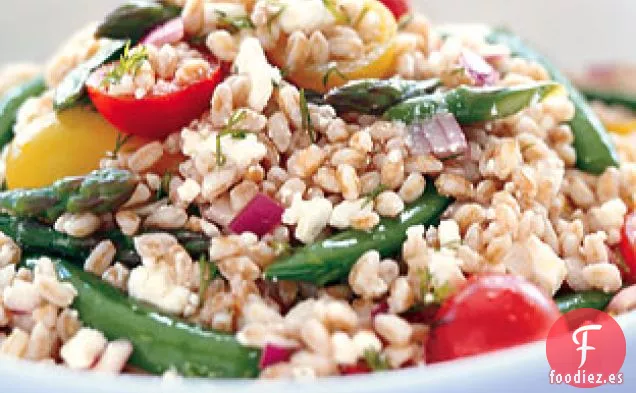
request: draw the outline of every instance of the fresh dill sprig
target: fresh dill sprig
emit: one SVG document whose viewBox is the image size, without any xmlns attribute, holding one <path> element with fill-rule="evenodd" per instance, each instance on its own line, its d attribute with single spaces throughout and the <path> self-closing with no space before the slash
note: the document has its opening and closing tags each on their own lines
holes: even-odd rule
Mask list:
<svg viewBox="0 0 636 393">
<path fill-rule="evenodd" d="M 247 114 L 244 110 L 240 110 L 234 112 L 230 117 L 225 127 L 221 130 L 220 130 L 216 136 L 216 163 L 219 168 L 226 164 L 227 159 L 222 150 L 222 145 L 221 141 L 222 137 L 229 135 L 236 139 L 243 139 L 247 137 L 247 135 L 254 132 L 244 129 L 237 128 L 237 125 L 246 118 Z"/>
<path fill-rule="evenodd" d="M 205 255 L 201 255 L 198 262 L 199 266 L 200 283 L 199 290 L 199 298 L 203 299 L 211 281 L 216 277 L 218 273 L 218 269 L 217 265 L 208 260 Z"/>
<path fill-rule="evenodd" d="M 414 18 L 414 14 L 406 14 L 401 17 L 400 18 L 398 22 L 398 30 L 403 30 L 412 22 Z"/>
<path fill-rule="evenodd" d="M 163 176 L 161 180 L 161 183 L 156 193 L 156 200 L 160 200 L 165 197 L 169 196 L 170 183 L 172 179 L 173 175 L 168 172 L 163 175 Z"/>
<path fill-rule="evenodd" d="M 337 68 L 337 65 L 332 63 L 329 67 L 324 76 L 322 82 L 324 87 L 326 88 L 328 87 L 329 79 L 333 73 L 345 81 L 349 79 Z"/>
<path fill-rule="evenodd" d="M 440 304 L 454 292 L 453 286 L 447 282 L 439 287 L 435 288 L 432 281 L 432 276 L 428 268 L 426 268 L 417 272 L 420 282 L 420 295 L 425 304 Z"/>
<path fill-rule="evenodd" d="M 322 0 L 325 7 L 333 16 L 338 23 L 342 23 L 349 24 L 351 23 L 349 16 L 338 7 L 335 0 Z"/>
<path fill-rule="evenodd" d="M 146 46 L 141 46 L 136 49 L 130 50 L 131 41 L 129 40 L 126 44 L 123 52 L 118 63 L 111 69 L 101 82 L 103 86 L 111 85 L 119 83 L 125 75 L 129 74 L 134 77 L 136 76 L 144 61 L 148 59 L 148 54 Z"/>
<path fill-rule="evenodd" d="M 117 159 L 118 155 L 121 150 L 133 137 L 133 135 L 124 135 L 120 133 L 117 136 L 115 143 L 115 146 L 112 152 L 109 153 L 109 157 L 112 159 Z"/>
<path fill-rule="evenodd" d="M 369 4 L 365 4 L 362 10 L 356 19 L 351 25 L 355 27 L 358 26 L 365 16 L 370 12 L 370 7 L 367 5 Z"/>
<path fill-rule="evenodd" d="M 311 119 L 311 115 L 309 110 L 307 101 L 306 96 L 305 89 L 301 89 L 300 92 L 300 103 L 299 101 L 300 106 L 302 121 L 302 129 L 309 133 L 310 141 L 313 143 L 317 142 L 314 128 Z"/>
<path fill-rule="evenodd" d="M 248 16 L 230 16 L 225 12 L 217 9 L 215 12 L 218 18 L 218 26 L 229 31 L 230 33 L 234 34 L 244 29 L 254 29 L 255 27 L 251 20 Z"/>
<path fill-rule="evenodd" d="M 385 356 L 384 356 L 379 352 L 373 349 L 369 348 L 364 351 L 363 356 L 368 367 L 374 372 L 381 371 L 389 370 L 390 366 Z"/>
</svg>

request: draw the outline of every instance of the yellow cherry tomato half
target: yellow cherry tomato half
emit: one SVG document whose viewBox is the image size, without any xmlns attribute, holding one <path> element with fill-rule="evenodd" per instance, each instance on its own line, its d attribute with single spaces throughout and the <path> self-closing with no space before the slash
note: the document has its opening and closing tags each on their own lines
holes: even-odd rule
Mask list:
<svg viewBox="0 0 636 393">
<path fill-rule="evenodd" d="M 636 119 L 631 121 L 619 122 L 608 122 L 605 124 L 607 129 L 611 132 L 619 134 L 628 134 L 636 132 Z"/>
<path fill-rule="evenodd" d="M 301 87 L 323 93 L 331 89 L 342 85 L 351 80 L 371 78 L 385 78 L 392 72 L 396 54 L 395 39 L 398 27 L 394 16 L 383 4 L 376 0 L 365 0 L 365 14 L 376 13 L 378 23 L 373 27 L 377 33 L 374 40 L 365 44 L 364 53 L 361 57 L 353 60 L 341 60 L 333 61 L 328 64 L 310 65 L 299 68 L 289 72 L 285 78 Z M 287 59 L 286 49 L 288 36 L 282 35 L 274 49 L 268 52 L 269 60 L 282 69 L 286 69 Z"/>
<path fill-rule="evenodd" d="M 83 175 L 99 168 L 99 162 L 113 151 L 120 133 L 98 113 L 84 108 L 76 108 L 59 113 L 50 113 L 35 120 L 17 135 L 9 148 L 6 163 L 6 181 L 9 189 L 24 188 L 33 188 L 46 186 L 63 177 Z M 140 138 L 132 138 L 122 147 L 121 151 L 133 151 L 148 141 Z"/>
</svg>

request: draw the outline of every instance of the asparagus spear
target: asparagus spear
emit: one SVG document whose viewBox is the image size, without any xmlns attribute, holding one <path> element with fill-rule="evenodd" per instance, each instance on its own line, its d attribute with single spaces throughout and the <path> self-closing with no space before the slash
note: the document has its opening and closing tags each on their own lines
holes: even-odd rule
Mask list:
<svg viewBox="0 0 636 393">
<path fill-rule="evenodd" d="M 605 128 L 579 91 L 572 84 L 569 79 L 540 54 L 529 47 L 518 37 L 505 29 L 493 30 L 487 38 L 491 43 L 504 44 L 510 48 L 513 55 L 537 62 L 543 65 L 550 74 L 553 80 L 564 86 L 576 108 L 575 117 L 570 123 L 575 138 L 574 145 L 577 155 L 577 167 L 581 170 L 595 174 L 602 174 L 606 168 L 619 165 L 619 160 L 612 142 Z"/>
<path fill-rule="evenodd" d="M 394 219 L 383 219 L 377 227 L 369 232 L 352 230 L 342 232 L 334 236 L 301 248 L 290 256 L 284 257 L 269 267 L 265 272 L 266 278 L 277 280 L 284 280 L 310 282 L 322 286 L 328 283 L 335 282 L 346 278 L 349 272 L 359 257 L 369 250 L 378 250 L 383 257 L 392 256 L 399 252 L 403 243 L 406 239 L 406 231 L 410 226 L 422 224 L 430 225 L 436 222 L 450 203 L 450 199 L 439 195 L 433 185 L 429 185 L 426 191 L 419 200 L 408 206 L 400 216 Z"/>
<path fill-rule="evenodd" d="M 13 239 L 22 249 L 28 252 L 42 252 L 76 261 L 83 262 L 99 242 L 106 239 L 111 240 L 115 245 L 117 252 L 115 259 L 131 267 L 139 265 L 141 261 L 135 250 L 132 238 L 116 230 L 99 233 L 91 237 L 83 238 L 76 238 L 56 231 L 49 226 L 33 219 L 15 217 L 5 214 L 0 214 L 0 232 Z M 206 255 L 209 249 L 209 240 L 205 235 L 185 230 L 169 231 L 189 253 L 195 259 L 202 255 Z M 153 231 L 148 231 L 144 233 L 153 233 Z"/>
<path fill-rule="evenodd" d="M 451 112 L 460 124 L 468 124 L 499 119 L 512 115 L 526 108 L 538 99 L 542 99 L 561 88 L 558 84 L 549 82 L 512 87 L 488 88 L 477 88 L 464 86 L 439 94 L 416 97 L 396 105 L 389 109 L 384 115 L 386 119 L 401 121 L 410 124 L 427 119 L 438 113 Z"/>
<path fill-rule="evenodd" d="M 333 107 L 340 113 L 353 112 L 365 114 L 379 115 L 383 113 L 392 106 L 411 98 L 432 93 L 440 83 L 439 79 L 431 79 L 423 81 L 418 81 L 404 80 L 396 78 L 387 80 L 368 79 L 352 81 L 341 87 L 331 90 L 325 97 L 325 101 Z"/>
<path fill-rule="evenodd" d="M 0 192 L 0 208 L 18 217 L 34 217 L 52 220 L 56 219 L 65 212 L 74 213 L 91 212 L 99 214 L 115 210 L 131 196 L 137 183 L 134 175 L 130 172 L 117 169 L 106 169 L 95 171 L 85 176 L 77 177 L 70 177 L 59 180 L 49 187 L 37 189 L 23 189 Z"/>
<path fill-rule="evenodd" d="M 238 343 L 232 335 L 214 332 L 161 313 L 157 310 L 128 297 L 97 277 L 83 271 L 67 261 L 56 259 L 54 263 L 60 280 L 70 282 L 78 292 L 72 307 L 77 310 L 83 323 L 88 326 L 100 330 L 109 340 L 126 339 L 132 343 L 134 350 L 128 363 L 148 372 L 159 375 L 173 368 L 180 374 L 189 377 L 226 378 L 246 378 L 258 376 L 259 350 L 245 347 Z M 28 257 L 24 263 L 28 266 L 33 266 L 38 259 Z"/>
<path fill-rule="evenodd" d="M 181 11 L 179 7 L 162 2 L 143 0 L 133 0 L 122 5 L 109 14 L 105 19 L 98 27 L 96 33 L 96 37 L 126 40 L 130 40 L 134 46 L 146 34 L 154 27 L 180 15 Z"/>
<path fill-rule="evenodd" d="M 13 126 L 16 120 L 17 113 L 19 109 L 25 101 L 32 97 L 36 97 L 43 93 L 46 88 L 43 76 L 39 76 L 33 79 L 11 89 L 0 99 L 0 150 L 13 139 Z"/>
</svg>

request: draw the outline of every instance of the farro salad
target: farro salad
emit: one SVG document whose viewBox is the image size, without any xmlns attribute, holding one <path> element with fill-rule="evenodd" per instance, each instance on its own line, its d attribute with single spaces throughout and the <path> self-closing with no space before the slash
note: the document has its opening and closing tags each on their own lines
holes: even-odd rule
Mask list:
<svg viewBox="0 0 636 393">
<path fill-rule="evenodd" d="M 133 372 L 216 378 L 310 378 L 418 367 L 544 339 L 553 322 L 564 312 L 585 306 L 619 315 L 636 307 L 636 133 L 609 134 L 589 104 L 561 72 L 507 29 L 436 27 L 402 0 L 134 0 L 75 34 L 44 67 L 20 65 L 5 69 L 0 80 L 0 134 L 3 188 L 0 198 L 0 355 L 108 373 Z"/>
</svg>

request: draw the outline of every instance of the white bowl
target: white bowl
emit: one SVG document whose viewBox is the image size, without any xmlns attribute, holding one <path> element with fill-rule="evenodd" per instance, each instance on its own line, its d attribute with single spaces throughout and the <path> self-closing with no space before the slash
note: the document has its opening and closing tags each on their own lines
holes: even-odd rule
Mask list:
<svg viewBox="0 0 636 393">
<path fill-rule="evenodd" d="M 0 392 L 23 393 L 59 392 L 70 393 L 95 393 L 230 392 L 261 393 L 265 392 L 288 393 L 333 393 L 337 392 L 358 393 L 391 392 L 402 393 L 483 391 L 488 392 L 542 392 L 555 387 L 548 384 L 549 365 L 545 356 L 545 343 L 536 343 L 486 355 L 427 367 L 360 376 L 324 379 L 304 384 L 283 382 L 183 380 L 165 381 L 157 377 L 121 376 L 117 377 L 75 372 L 65 368 L 0 359 Z M 503 0 L 472 1 L 468 0 L 412 0 L 416 5 L 435 20 L 442 22 L 486 22 L 511 26 L 537 43 L 560 64 L 570 69 L 579 69 L 583 63 L 616 60 L 636 60 L 636 51 L 625 50 L 624 41 L 616 38 L 636 35 L 633 17 L 636 13 L 636 2 L 621 0 L 592 1 L 586 0 L 537 0 L 526 2 Z M 56 48 L 66 36 L 86 21 L 97 18 L 121 0 L 90 2 L 83 0 L 52 1 L 11 2 L 10 12 L 0 12 L 0 63 L 21 60 L 42 60 Z M 622 371 L 626 373 L 623 387 L 607 386 L 594 390 L 611 392 L 636 388 L 636 373 L 630 374 L 636 367 L 636 312 L 619 318 L 627 340 L 627 357 Z M 561 390 L 572 389 L 563 384 Z M 38 3 L 36 12 L 33 3 Z"/>
<path fill-rule="evenodd" d="M 134 376 L 111 376 L 72 371 L 60 366 L 52 366 L 5 359 L 0 359 L 0 391 L 15 393 L 39 393 L 47 391 L 70 393 L 207 393 L 217 391 L 227 393 L 261 393 L 265 392 L 288 393 L 336 393 L 383 393 L 392 392 L 407 393 L 440 392 L 444 393 L 473 391 L 480 392 L 542 392 L 558 386 L 550 386 L 548 378 L 550 369 L 545 352 L 545 343 L 540 342 L 480 356 L 429 366 L 390 372 L 347 377 L 332 377 L 309 382 L 288 382 L 241 380 L 232 381 L 180 379 L 164 380 L 158 377 Z M 629 372 L 636 370 L 636 312 L 617 318 L 627 339 L 627 356 L 622 369 L 625 382 L 621 387 L 607 385 L 594 391 L 634 390 L 636 386 L 636 375 Z M 568 389 L 567 385 L 561 385 L 560 389 Z"/>
</svg>

